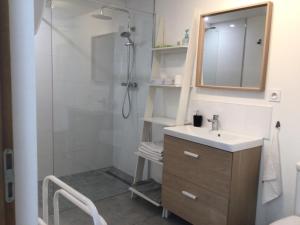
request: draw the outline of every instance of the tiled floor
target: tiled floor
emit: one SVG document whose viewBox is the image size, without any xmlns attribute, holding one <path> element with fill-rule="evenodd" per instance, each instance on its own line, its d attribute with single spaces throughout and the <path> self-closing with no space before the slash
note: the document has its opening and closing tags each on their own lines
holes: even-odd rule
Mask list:
<svg viewBox="0 0 300 225">
<path fill-rule="evenodd" d="M 100 213 L 105 219 L 109 225 L 188 225 L 188 223 L 173 215 L 167 220 L 161 218 L 161 213 L 162 209 L 158 208 L 143 200 L 138 198 L 131 200 L 128 190 L 129 185 L 132 181 L 131 177 L 114 168 L 104 169 L 60 178 L 64 181 L 88 197 L 94 202 Z M 86 225 L 93 224 L 90 218 L 78 209 L 63 201 L 61 201 L 61 225 Z"/>
<path fill-rule="evenodd" d="M 132 179 L 129 175 L 125 174 L 118 170 L 114 168 L 106 168 L 104 169 L 96 170 L 68 176 L 60 177 L 60 179 L 78 191 L 86 196 L 94 202 L 127 192 Z M 60 209 L 64 210 L 67 209 L 74 208 L 74 205 L 63 199 L 60 202 Z M 49 184 L 49 199 L 52 199 L 53 193 L 58 189 Z M 41 188 L 42 186 L 40 181 L 39 188 L 39 198 L 40 210 L 42 205 L 41 198 Z M 52 211 L 52 207 L 50 206 L 50 214 Z M 51 200 L 50 203 L 51 206 Z"/>
<path fill-rule="evenodd" d="M 108 224 L 109 225 L 187 225 L 189 224 L 175 216 L 171 215 L 169 219 L 166 220 L 161 218 L 161 209 L 154 206 L 148 203 L 141 199 L 130 200 L 130 193 L 125 193 L 117 196 L 108 198 L 97 202 L 95 204 L 98 209 L 100 214 L 104 217 Z M 83 213 L 77 209 L 72 209 L 61 212 L 61 225 L 85 225 L 92 224 L 91 219 Z"/>
</svg>

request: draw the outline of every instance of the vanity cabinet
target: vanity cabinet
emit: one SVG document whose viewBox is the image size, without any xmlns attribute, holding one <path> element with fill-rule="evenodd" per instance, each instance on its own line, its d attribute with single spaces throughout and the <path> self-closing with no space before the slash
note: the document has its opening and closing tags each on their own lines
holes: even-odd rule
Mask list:
<svg viewBox="0 0 300 225">
<path fill-rule="evenodd" d="M 165 135 L 164 144 L 164 161 L 162 191 L 162 204 L 164 208 L 195 225 L 255 225 L 255 218 L 258 185 L 260 158 L 261 158 L 261 147 L 257 147 L 235 152 L 229 152 L 167 135 Z"/>
</svg>

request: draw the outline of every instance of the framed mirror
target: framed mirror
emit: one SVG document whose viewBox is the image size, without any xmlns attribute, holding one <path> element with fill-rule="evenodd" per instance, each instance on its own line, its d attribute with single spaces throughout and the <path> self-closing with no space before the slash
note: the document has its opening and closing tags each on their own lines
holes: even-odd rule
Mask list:
<svg viewBox="0 0 300 225">
<path fill-rule="evenodd" d="M 269 2 L 260 4 L 202 15 L 200 19 L 200 31 L 199 36 L 197 65 L 196 86 L 200 87 L 243 90 L 254 91 L 264 91 L 266 78 L 268 58 L 270 33 L 272 14 L 272 3 Z"/>
</svg>

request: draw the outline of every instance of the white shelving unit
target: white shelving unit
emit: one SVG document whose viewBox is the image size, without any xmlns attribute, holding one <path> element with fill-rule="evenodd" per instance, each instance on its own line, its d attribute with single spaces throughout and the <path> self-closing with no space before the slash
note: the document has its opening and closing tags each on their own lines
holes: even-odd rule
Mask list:
<svg viewBox="0 0 300 225">
<path fill-rule="evenodd" d="M 156 160 L 138 151 L 139 152 L 135 152 L 135 153 L 138 157 L 142 157 L 148 160 L 150 160 L 150 161 L 162 166 L 163 164 L 163 162 Z"/>
<path fill-rule="evenodd" d="M 177 51 L 187 51 L 188 47 L 189 46 L 173 46 L 169 47 L 164 47 L 152 48 L 152 51 L 160 52 L 164 52 Z"/>
<path fill-rule="evenodd" d="M 186 54 L 183 75 L 181 85 L 176 87 L 175 85 L 159 85 L 149 84 L 149 90 L 144 117 L 144 124 L 142 138 L 141 142 L 153 142 L 152 133 L 153 124 L 157 124 L 163 126 L 170 126 L 185 125 L 186 113 L 191 88 L 191 84 L 194 67 L 194 63 L 196 58 L 197 40 L 198 32 L 200 24 L 199 18 L 200 18 L 199 12 L 195 12 L 190 39 L 189 46 L 180 46 L 161 48 L 153 48 L 153 58 L 151 79 L 155 79 L 160 73 L 160 67 L 161 57 L 167 57 L 172 54 Z M 132 193 L 132 197 L 136 195 L 148 201 L 157 207 L 161 206 L 161 185 L 153 180 L 151 177 L 151 163 L 154 163 L 163 167 L 163 161 L 158 161 L 148 157 L 140 152 L 135 153 L 138 157 L 137 161 L 135 175 L 133 184 L 129 189 Z M 176 118 L 168 118 L 156 117 L 154 116 L 155 98 L 156 91 L 163 88 L 166 89 L 174 88 L 180 92 Z M 164 41 L 161 42 L 162 37 L 164 37 L 163 26 L 164 23 L 160 23 L 159 30 L 156 42 L 159 43 L 164 43 Z M 143 179 L 145 163 L 148 160 L 148 179 L 144 180 Z M 166 210 L 163 210 L 163 215 L 166 215 Z"/>
<path fill-rule="evenodd" d="M 176 120 L 174 119 L 159 117 L 152 117 L 146 118 L 145 116 L 144 121 L 145 122 L 149 122 L 153 124 L 156 124 L 164 126 L 176 126 Z"/>
<path fill-rule="evenodd" d="M 180 88 L 183 86 L 179 85 L 171 85 L 157 84 L 149 84 L 150 87 L 163 88 Z"/>
<path fill-rule="evenodd" d="M 152 142 L 152 129 L 154 124 L 164 127 L 175 126 L 184 124 L 186 112 L 185 112 L 188 101 L 191 84 L 191 73 L 184 73 L 182 80 L 182 85 L 149 84 L 149 92 L 144 117 L 143 119 L 144 123 L 143 129 L 142 142 Z M 135 175 L 133 184 L 129 189 L 132 193 L 132 197 L 136 195 L 148 201 L 156 206 L 161 206 L 160 196 L 161 190 L 161 185 L 151 179 L 150 168 L 152 162 L 163 167 L 163 161 L 154 160 L 141 152 L 137 151 L 136 154 L 138 158 L 137 162 Z M 171 88 L 180 92 L 178 107 L 175 118 L 154 117 L 155 97 L 157 90 L 162 89 L 167 90 Z M 176 47 L 154 48 L 152 49 L 153 53 L 153 58 L 151 79 L 155 79 L 160 73 L 161 63 L 161 57 L 167 57 L 174 54 L 189 54 L 189 48 L 186 46 L 174 46 Z M 148 179 L 143 180 L 144 169 L 146 161 L 148 161 L 149 168 L 148 169 Z M 187 65 L 187 58 L 186 63 Z"/>
</svg>

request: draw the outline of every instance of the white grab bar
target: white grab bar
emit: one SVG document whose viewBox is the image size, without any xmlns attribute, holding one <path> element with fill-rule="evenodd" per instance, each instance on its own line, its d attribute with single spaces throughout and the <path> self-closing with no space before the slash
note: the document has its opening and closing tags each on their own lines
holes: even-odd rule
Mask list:
<svg viewBox="0 0 300 225">
<path fill-rule="evenodd" d="M 47 224 L 40 218 L 38 218 L 38 225 L 49 225 Z"/>
<path fill-rule="evenodd" d="M 59 225 L 60 218 L 59 215 L 59 196 L 61 195 L 77 206 L 81 209 L 87 214 L 91 216 L 93 219 L 94 224 L 100 224 L 107 225 L 106 222 L 98 213 L 94 214 L 93 213 L 93 205 L 86 205 L 64 190 L 63 189 L 59 189 L 61 190 L 56 191 L 54 195 L 53 201 L 54 209 L 54 225 Z"/>
<path fill-rule="evenodd" d="M 57 191 L 55 194 L 57 199 L 58 199 L 58 195 L 61 194 L 72 202 L 88 214 L 92 216 L 94 220 L 94 225 L 107 225 L 106 221 L 99 214 L 97 209 L 91 200 L 86 197 L 71 187 L 60 180 L 54 176 L 46 176 L 43 182 L 42 190 L 43 198 L 43 220 L 39 219 L 39 224 L 41 225 L 45 225 L 49 224 L 48 198 L 48 193 L 49 181 L 53 182 L 55 184 L 61 188 L 61 190 Z M 55 198 L 53 200 L 55 203 Z M 64 190 L 64 192 L 61 191 Z"/>
</svg>

